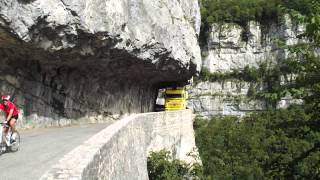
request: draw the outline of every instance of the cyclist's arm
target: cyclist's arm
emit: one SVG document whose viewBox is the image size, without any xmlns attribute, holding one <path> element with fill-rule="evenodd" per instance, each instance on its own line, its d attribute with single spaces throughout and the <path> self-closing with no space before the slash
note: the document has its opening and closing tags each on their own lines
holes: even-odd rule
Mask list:
<svg viewBox="0 0 320 180">
<path fill-rule="evenodd" d="M 0 105 L 0 110 L 4 111 L 4 106 L 1 102 Z"/>
<path fill-rule="evenodd" d="M 14 111 L 13 107 L 12 110 L 11 108 L 7 117 L 7 121 L 9 121 L 12 117 Z"/>
</svg>

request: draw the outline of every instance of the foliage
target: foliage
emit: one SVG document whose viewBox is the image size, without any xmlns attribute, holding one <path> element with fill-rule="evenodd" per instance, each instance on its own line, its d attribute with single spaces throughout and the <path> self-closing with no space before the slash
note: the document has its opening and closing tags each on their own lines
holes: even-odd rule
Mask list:
<svg viewBox="0 0 320 180">
<path fill-rule="evenodd" d="M 246 22 L 250 20 L 261 20 L 272 19 L 278 14 L 278 10 L 277 6 L 280 2 L 277 0 L 267 0 L 269 1 L 263 0 L 223 0 L 225 1 L 217 0 L 201 0 L 201 14 L 206 23 L 221 22 L 235 22 L 241 24 Z"/>
<path fill-rule="evenodd" d="M 284 96 L 289 94 L 295 98 L 304 99 L 304 106 L 293 106 L 285 110 L 279 110 L 271 109 L 265 112 L 255 113 L 241 119 L 234 117 L 217 117 L 209 121 L 205 120 L 197 120 L 195 123 L 197 145 L 203 162 L 205 175 L 217 179 L 320 179 L 320 63 L 319 51 L 320 47 L 320 0 L 294 0 L 292 1 L 280 1 L 288 4 L 283 4 L 281 9 L 284 13 L 288 13 L 296 20 L 306 25 L 306 32 L 301 36 L 309 41 L 292 46 L 284 47 L 289 50 L 290 56 L 281 67 L 260 72 L 250 68 L 245 71 L 250 75 L 244 79 L 255 81 L 260 80 L 267 81 L 268 85 L 267 91 L 257 94 L 264 98 L 269 99 L 275 102 Z M 280 84 L 279 79 L 280 75 L 284 76 L 294 74 L 296 78 L 294 83 L 284 84 Z"/>
<path fill-rule="evenodd" d="M 243 119 L 235 117 L 216 117 L 210 120 L 197 119 L 194 125 L 196 132 L 196 140 L 203 163 L 205 175 L 217 179 L 315 179 L 320 177 L 320 172 L 318 168 L 320 167 L 320 153 L 319 149 L 315 148 L 316 139 L 320 139 L 320 134 L 318 130 L 310 128 L 308 124 L 312 121 L 311 117 L 300 107 L 296 106 L 285 110 L 273 111 L 273 110 L 261 113 L 253 114 Z"/>
<path fill-rule="evenodd" d="M 294 20 L 306 25 L 306 33 L 300 36 L 309 41 L 293 46 L 287 47 L 283 45 L 280 47 L 287 48 L 291 53 L 291 57 L 278 66 L 273 68 L 269 68 L 264 64 L 258 68 L 246 67 L 241 71 L 235 71 L 228 73 L 210 73 L 205 68 L 200 75 L 200 80 L 207 81 L 223 81 L 227 79 L 235 78 L 249 82 L 262 82 L 266 84 L 262 92 L 256 92 L 252 85 L 249 93 L 255 96 L 254 98 L 263 99 L 273 106 L 283 97 L 289 95 L 303 99 L 307 102 L 314 102 L 318 99 L 316 104 L 320 104 L 320 76 L 319 72 L 320 66 L 319 56 L 313 52 L 318 51 L 320 42 L 320 35 L 319 0 L 223 0 L 201 0 L 202 26 L 202 38 L 206 38 L 206 32 L 213 22 L 234 22 L 244 26 L 250 20 L 254 20 L 262 22 L 274 21 L 280 14 L 290 14 Z M 280 77 L 289 75 L 292 74 L 298 74 L 295 84 L 280 85 Z"/>
<path fill-rule="evenodd" d="M 238 122 L 237 117 L 218 117 L 209 121 L 205 120 L 195 120 L 196 140 L 204 166 L 204 171 L 205 175 L 215 179 L 261 179 L 262 175 L 262 170 L 259 166 L 259 160 L 264 158 L 263 154 L 258 153 L 259 145 L 258 141 L 250 141 L 250 139 L 254 139 L 260 135 L 253 133 L 243 133 L 243 129 L 239 128 L 242 124 Z M 249 135 L 255 135 L 252 137 Z"/>
<path fill-rule="evenodd" d="M 230 72 L 220 73 L 219 72 L 211 73 L 208 69 L 204 68 L 202 68 L 202 69 L 199 76 L 199 80 L 204 81 L 208 81 L 213 82 L 218 81 L 222 81 L 230 79 L 237 79 L 242 80 L 248 82 L 256 82 L 265 81 L 269 79 L 273 81 L 275 77 L 276 78 L 279 78 L 280 73 L 277 67 L 271 68 L 266 61 L 265 63 L 261 63 L 258 68 L 255 67 L 245 66 L 243 70 L 234 70 Z"/>
<path fill-rule="evenodd" d="M 280 65 L 278 66 L 274 66 L 270 65 L 266 62 L 260 64 L 258 68 L 254 67 L 245 66 L 243 70 L 237 71 L 239 70 L 234 70 L 231 72 L 222 73 L 216 72 L 211 74 L 207 68 L 203 68 L 198 79 L 194 79 L 196 83 L 200 81 L 207 81 L 212 82 L 229 80 L 234 79 L 245 81 L 251 83 L 251 85 L 248 92 L 248 96 L 255 99 L 262 99 L 268 102 L 271 106 L 275 106 L 276 102 L 277 102 L 288 92 L 282 91 L 285 87 L 280 86 L 281 80 L 280 78 L 288 73 L 288 70 L 285 69 L 285 66 Z M 256 90 L 257 87 L 253 85 L 259 83 L 265 85 L 265 90 L 258 92 Z"/>
<path fill-rule="evenodd" d="M 300 43 L 296 45 L 287 47 L 291 54 L 291 58 L 287 60 L 287 63 L 290 68 L 291 72 L 297 75 L 296 81 L 294 85 L 285 90 L 289 91 L 293 96 L 304 99 L 306 103 L 311 105 L 315 110 L 320 110 L 320 58 L 318 53 L 317 53 L 320 47 L 320 4 L 319 0 L 308 4 L 309 9 L 308 10 L 309 14 L 303 16 L 300 12 L 292 10 L 288 10 L 289 13 L 299 21 L 304 24 L 306 24 L 306 32 L 301 36 L 308 40 L 308 41 L 304 43 Z"/>
<path fill-rule="evenodd" d="M 175 159 L 174 160 L 170 154 L 170 152 L 165 150 L 162 150 L 158 152 L 151 152 L 150 156 L 148 157 L 147 164 L 149 179 L 152 180 L 180 180 L 190 178 L 195 179 L 199 179 L 201 178 L 203 173 L 202 166 L 198 163 L 196 163 L 190 164 L 180 160 Z"/>
<path fill-rule="evenodd" d="M 319 133 L 320 125 L 320 119 L 319 115 L 320 109 L 320 59 L 319 55 L 320 41 L 320 0 L 313 0 L 305 4 L 308 7 L 307 12 L 303 12 L 290 9 L 286 9 L 293 17 L 302 23 L 306 25 L 306 32 L 301 36 L 309 41 L 297 44 L 298 45 L 290 46 L 288 48 L 292 55 L 290 59 L 288 59 L 287 63 L 293 73 L 297 75 L 296 81 L 294 85 L 285 89 L 285 91 L 289 92 L 292 96 L 303 99 L 305 102 L 305 108 L 308 112 L 311 117 L 311 121 L 307 125 L 308 128 Z M 317 175 L 318 180 L 319 178 L 319 160 L 320 140 L 320 136 L 314 139 L 314 146 L 308 148 L 307 153 L 303 156 L 303 160 L 307 159 L 311 160 L 313 158 L 318 160 L 318 162 L 316 163 L 311 162 L 312 166 L 308 168 L 312 169 Z M 308 171 L 307 169 L 304 170 Z"/>
</svg>

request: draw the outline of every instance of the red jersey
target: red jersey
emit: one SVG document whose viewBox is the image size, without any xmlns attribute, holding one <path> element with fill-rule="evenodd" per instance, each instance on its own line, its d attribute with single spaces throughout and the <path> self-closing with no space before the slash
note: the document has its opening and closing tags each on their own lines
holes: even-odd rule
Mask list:
<svg viewBox="0 0 320 180">
<path fill-rule="evenodd" d="M 17 108 L 12 102 L 8 101 L 7 104 L 7 106 L 3 105 L 5 104 L 0 104 L 0 110 L 1 108 L 4 112 L 5 110 L 6 116 L 7 117 L 8 117 L 10 110 L 13 109 L 13 113 L 12 116 L 14 116 L 18 115 L 19 112 Z"/>
</svg>

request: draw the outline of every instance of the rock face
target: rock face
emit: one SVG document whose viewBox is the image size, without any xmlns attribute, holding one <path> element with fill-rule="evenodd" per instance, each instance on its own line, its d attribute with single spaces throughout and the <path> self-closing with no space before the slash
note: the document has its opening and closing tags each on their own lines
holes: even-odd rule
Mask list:
<svg viewBox="0 0 320 180">
<path fill-rule="evenodd" d="M 188 107 L 193 110 L 199 115 L 205 117 L 209 117 L 217 115 L 228 115 L 243 116 L 248 112 L 265 110 L 267 106 L 265 102 L 257 100 L 253 100 L 247 96 L 251 85 L 253 84 L 234 79 L 221 82 L 201 82 L 194 87 L 189 90 L 190 97 L 189 95 Z"/>
<path fill-rule="evenodd" d="M 202 68 L 208 69 L 212 73 L 227 73 L 236 70 L 243 70 L 245 66 L 258 67 L 259 63 L 268 62 L 275 64 L 287 57 L 288 53 L 278 48 L 277 43 L 273 40 L 280 39 L 288 45 L 292 45 L 302 41 L 297 36 L 304 32 L 304 26 L 293 23 L 289 17 L 285 15 L 279 23 L 271 23 L 267 26 L 263 26 L 256 22 L 249 22 L 245 28 L 235 24 L 213 24 L 207 42 L 207 46 L 202 48 L 203 62 Z M 214 82 L 200 82 L 190 89 L 190 95 L 189 108 L 193 109 L 199 114 L 203 116 L 208 117 L 219 114 L 228 115 L 237 115 L 241 116 L 246 114 L 247 112 L 258 111 L 266 109 L 266 103 L 262 101 L 250 99 L 248 95 L 253 87 L 259 87 L 255 90 L 262 90 L 264 87 L 263 83 L 260 84 L 245 82 L 233 77 L 232 79 Z M 285 98 L 279 102 L 278 108 L 286 107 L 290 104 L 297 101 L 290 98 Z"/>
<path fill-rule="evenodd" d="M 62 124 L 69 123 L 75 119 L 92 118 L 92 120 L 108 117 L 115 118 L 122 114 L 149 111 L 153 109 L 157 88 L 169 82 L 185 82 L 201 68 L 200 50 L 197 40 L 200 24 L 200 16 L 198 2 L 189 0 L 159 0 L 151 1 L 123 0 L 115 1 L 101 0 L 97 1 L 75 0 L 68 1 L 62 0 L 1 0 L 0 5 L 0 86 L 2 94 L 13 94 L 16 102 L 28 120 L 37 124 Z"/>
<path fill-rule="evenodd" d="M 202 52 L 205 57 L 203 59 L 203 67 L 207 68 L 211 72 L 230 72 L 228 71 L 243 69 L 246 65 L 255 66 L 262 62 L 269 61 L 276 62 L 286 57 L 287 53 L 279 49 L 276 42 L 273 40 L 280 39 L 288 45 L 296 44 L 300 39 L 296 37 L 304 32 L 304 26 L 293 23 L 288 16 L 284 16 L 279 23 L 272 23 L 263 26 L 259 23 L 250 21 L 245 28 L 238 25 L 229 23 L 225 24 L 213 24 L 210 33 L 209 38 L 207 43 L 207 47 L 204 47 Z"/>
</svg>

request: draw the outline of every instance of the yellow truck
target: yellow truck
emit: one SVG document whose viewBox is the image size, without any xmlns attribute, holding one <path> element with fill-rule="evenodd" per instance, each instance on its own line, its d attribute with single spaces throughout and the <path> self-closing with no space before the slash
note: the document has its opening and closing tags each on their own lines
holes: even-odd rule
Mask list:
<svg viewBox="0 0 320 180">
<path fill-rule="evenodd" d="M 186 109 L 187 104 L 188 94 L 184 87 L 178 87 L 176 88 L 167 88 L 165 91 L 165 111 L 170 111 Z"/>
</svg>

